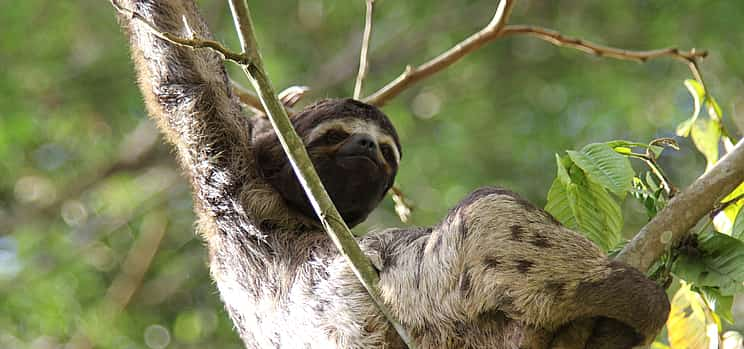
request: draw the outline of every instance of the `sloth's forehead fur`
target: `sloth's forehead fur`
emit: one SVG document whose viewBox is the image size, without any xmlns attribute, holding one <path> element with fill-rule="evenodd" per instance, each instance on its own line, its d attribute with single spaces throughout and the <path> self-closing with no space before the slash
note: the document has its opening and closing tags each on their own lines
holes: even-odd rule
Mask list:
<svg viewBox="0 0 744 349">
<path fill-rule="evenodd" d="M 305 108 L 302 112 L 293 117 L 293 125 L 300 135 L 306 140 L 311 140 L 334 128 L 343 130 L 350 134 L 367 132 L 381 144 L 389 143 L 394 150 L 398 159 L 402 156 L 402 151 L 397 133 L 388 117 L 377 108 L 373 106 L 351 99 L 325 99 Z"/>
</svg>

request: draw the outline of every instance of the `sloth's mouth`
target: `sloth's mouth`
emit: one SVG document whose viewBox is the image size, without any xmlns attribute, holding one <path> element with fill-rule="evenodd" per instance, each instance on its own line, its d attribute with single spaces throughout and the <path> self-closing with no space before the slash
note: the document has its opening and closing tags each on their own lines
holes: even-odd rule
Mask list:
<svg viewBox="0 0 744 349">
<path fill-rule="evenodd" d="M 377 160 L 367 155 L 345 155 L 337 157 L 337 162 L 339 165 L 341 167 L 348 170 L 375 170 L 379 169 L 380 165 Z"/>
</svg>

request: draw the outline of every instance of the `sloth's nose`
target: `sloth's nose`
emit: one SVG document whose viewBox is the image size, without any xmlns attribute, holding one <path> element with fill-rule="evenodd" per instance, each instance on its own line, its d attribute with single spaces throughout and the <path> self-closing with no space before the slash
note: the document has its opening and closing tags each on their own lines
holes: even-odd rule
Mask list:
<svg viewBox="0 0 744 349">
<path fill-rule="evenodd" d="M 361 155 L 370 156 L 368 157 L 375 158 L 376 156 L 378 146 L 374 138 L 367 134 L 361 133 L 352 135 L 345 144 L 340 151 L 341 154 L 350 156 Z"/>
</svg>

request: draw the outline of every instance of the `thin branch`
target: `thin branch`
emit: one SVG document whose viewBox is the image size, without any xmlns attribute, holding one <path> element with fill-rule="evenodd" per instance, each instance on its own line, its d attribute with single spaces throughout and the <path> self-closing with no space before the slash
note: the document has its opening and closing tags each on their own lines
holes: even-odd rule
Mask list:
<svg viewBox="0 0 744 349">
<path fill-rule="evenodd" d="M 503 31 L 503 36 L 512 35 L 527 35 L 535 37 L 557 46 L 572 48 L 591 54 L 602 57 L 607 57 L 622 60 L 638 61 L 642 63 L 652 59 L 663 57 L 670 57 L 687 62 L 694 62 L 707 56 L 707 51 L 698 51 L 694 49 L 688 51 L 684 51 L 677 48 L 669 48 L 653 50 L 639 51 L 621 49 L 602 45 L 581 39 L 564 35 L 554 30 L 535 26 L 521 25 L 507 25 Z"/>
<path fill-rule="evenodd" d="M 355 84 L 353 95 L 353 99 L 359 99 L 361 96 L 362 84 L 368 70 L 368 52 L 372 26 L 372 17 L 374 6 L 374 0 L 366 0 L 366 8 L 365 23 L 359 61 L 359 68 Z"/>
<path fill-rule="evenodd" d="M 403 223 L 407 223 L 410 218 L 412 212 L 414 208 L 405 195 L 399 188 L 394 185 L 391 188 L 389 192 L 391 196 L 394 203 L 394 208 L 399 218 Z"/>
<path fill-rule="evenodd" d="M 500 0 L 496 13 L 488 25 L 440 55 L 418 67 L 407 66 L 404 72 L 394 80 L 382 88 L 371 95 L 362 100 L 367 103 L 378 106 L 381 106 L 411 85 L 416 82 L 448 67 L 469 53 L 471 53 L 485 44 L 501 36 L 502 31 L 506 25 L 514 0 Z"/>
<path fill-rule="evenodd" d="M 414 348 L 413 342 L 402 326 L 394 317 L 383 301 L 378 288 L 379 276 L 369 260 L 364 254 L 333 204 L 317 174 L 304 146 L 291 124 L 285 110 L 276 95 L 264 70 L 256 41 L 248 8 L 244 0 L 230 0 L 229 2 L 243 51 L 250 56 L 250 62 L 242 66 L 259 96 L 283 148 L 321 223 L 340 252 L 350 264 L 351 268 L 378 308 L 397 331 L 401 338 L 410 348 Z"/>
<path fill-rule="evenodd" d="M 464 56 L 476 50 L 485 44 L 498 38 L 510 35 L 527 35 L 535 37 L 557 46 L 571 48 L 602 57 L 641 62 L 664 57 L 670 57 L 685 62 L 695 78 L 704 86 L 703 80 L 698 65 L 698 61 L 707 56 L 707 51 L 700 51 L 693 49 L 686 51 L 674 48 L 640 51 L 628 50 L 606 46 L 581 39 L 564 35 L 559 32 L 550 29 L 525 25 L 506 25 L 511 2 L 504 0 L 499 5 L 499 9 L 489 25 L 433 59 L 417 67 L 408 66 L 403 74 L 376 92 L 363 100 L 368 103 L 379 106 L 384 104 L 414 83 L 446 68 Z M 502 7 L 506 7 L 504 11 L 500 11 Z"/>
<path fill-rule="evenodd" d="M 226 48 L 217 41 L 200 38 L 193 36 L 190 38 L 184 38 L 175 34 L 158 30 L 154 25 L 137 12 L 125 8 L 120 5 L 117 0 L 110 1 L 116 10 L 131 19 L 135 19 L 143 23 L 148 30 L 154 35 L 164 40 L 179 46 L 191 48 L 204 48 L 209 49 L 221 55 L 224 60 L 232 61 L 237 64 L 247 64 L 251 58 L 248 54 L 234 52 Z"/>
<path fill-rule="evenodd" d="M 253 111 L 263 113 L 263 106 L 259 98 L 250 90 L 231 79 L 230 78 L 230 83 L 234 93 L 236 94 L 241 103 L 253 110 Z"/>
</svg>

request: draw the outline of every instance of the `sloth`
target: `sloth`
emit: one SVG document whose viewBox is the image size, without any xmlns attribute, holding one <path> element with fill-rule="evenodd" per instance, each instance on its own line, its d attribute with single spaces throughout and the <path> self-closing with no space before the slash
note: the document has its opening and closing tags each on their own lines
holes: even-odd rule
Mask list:
<svg viewBox="0 0 744 349">
<path fill-rule="evenodd" d="M 220 56 L 210 51 L 179 47 L 157 38 L 140 20 L 120 17 L 122 25 L 129 38 L 138 80 L 148 111 L 172 146 L 192 187 L 198 229 L 208 248 L 210 272 L 234 326 L 247 348 L 400 348 L 404 346 L 319 225 L 266 119 L 245 117 L 230 87 Z M 551 215 L 504 188 L 489 187 L 476 190 L 461 201 L 435 227 L 392 229 L 360 237 L 359 243 L 379 273 L 381 298 L 421 348 L 626 348 L 650 342 L 663 325 L 670 307 L 664 290 L 635 269 L 609 259 L 595 244 L 556 221 Z M 361 222 L 376 207 L 394 181 L 402 154 L 400 142 L 391 121 L 377 108 L 348 98 L 316 102 L 293 117 L 292 123 L 300 135 L 328 192 L 351 227 Z M 128 0 L 118 4 L 139 14 L 161 31 L 186 36 L 212 37 L 192 0 Z M 588 320 L 597 324 L 592 332 L 563 337 L 577 324 Z"/>
</svg>

